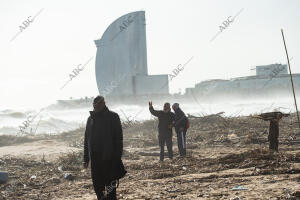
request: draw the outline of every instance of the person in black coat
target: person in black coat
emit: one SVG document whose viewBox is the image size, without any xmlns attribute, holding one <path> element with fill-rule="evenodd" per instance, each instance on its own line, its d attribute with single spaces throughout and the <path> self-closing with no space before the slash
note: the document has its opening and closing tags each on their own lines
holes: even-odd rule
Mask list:
<svg viewBox="0 0 300 200">
<path fill-rule="evenodd" d="M 102 96 L 97 96 L 93 102 L 94 111 L 90 111 L 90 115 L 87 121 L 84 140 L 84 167 L 87 168 L 91 160 L 91 172 L 94 189 L 98 199 L 116 199 L 116 185 L 119 179 L 125 176 L 126 172 L 121 159 L 123 150 L 123 137 L 122 128 L 119 116 L 117 113 L 111 111 L 106 107 L 104 99 Z M 110 188 L 109 192 L 106 188 Z"/>
<path fill-rule="evenodd" d="M 180 156 L 186 156 L 186 140 L 187 124 L 187 120 L 188 120 L 185 114 L 180 108 L 178 103 L 174 103 L 172 106 L 173 111 L 174 109 L 175 115 L 175 119 L 174 123 L 175 131 L 177 135 L 177 138 L 178 148 Z"/>
<path fill-rule="evenodd" d="M 149 105 L 149 110 L 151 113 L 153 115 L 157 117 L 158 117 L 159 122 L 158 123 L 158 133 L 159 131 L 158 137 L 160 149 L 160 161 L 163 161 L 164 159 L 164 148 L 166 142 L 169 158 L 172 159 L 173 159 L 172 143 L 172 126 L 174 119 L 174 113 L 171 112 L 170 104 L 165 102 L 163 110 L 158 111 L 153 109 L 152 103 L 150 100 Z"/>
</svg>

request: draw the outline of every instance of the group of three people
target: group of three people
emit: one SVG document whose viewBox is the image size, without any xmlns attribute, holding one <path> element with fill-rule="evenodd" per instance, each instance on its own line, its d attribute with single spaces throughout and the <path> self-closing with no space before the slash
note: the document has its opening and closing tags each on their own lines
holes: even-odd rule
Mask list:
<svg viewBox="0 0 300 200">
<path fill-rule="evenodd" d="M 98 95 L 93 102 L 93 111 L 90 111 L 90 115 L 87 120 L 84 138 L 84 149 L 83 164 L 84 168 L 88 167 L 90 162 L 93 186 L 98 199 L 116 199 L 116 187 L 118 187 L 118 180 L 125 176 L 126 172 L 121 159 L 123 151 L 123 134 L 121 122 L 118 114 L 109 110 L 105 103 L 104 97 Z M 153 109 L 152 102 L 149 102 L 149 109 L 152 114 L 158 117 L 159 121 L 158 127 L 159 131 L 160 160 L 164 160 L 164 144 L 167 144 L 170 159 L 173 159 L 172 144 L 172 129 L 174 126 L 177 134 L 179 151 L 181 156 L 186 156 L 186 146 L 185 137 L 188 126 L 188 120 L 184 113 L 180 110 L 178 102 L 172 106 L 175 114 L 171 112 L 170 105 L 169 103 L 165 103 L 162 111 L 157 111 Z"/>
</svg>

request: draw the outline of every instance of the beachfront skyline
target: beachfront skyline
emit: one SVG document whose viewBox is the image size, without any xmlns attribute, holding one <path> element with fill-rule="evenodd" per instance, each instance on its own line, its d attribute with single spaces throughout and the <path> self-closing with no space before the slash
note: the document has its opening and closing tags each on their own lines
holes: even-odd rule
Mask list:
<svg viewBox="0 0 300 200">
<path fill-rule="evenodd" d="M 184 91 L 185 87 L 192 87 L 198 82 L 209 79 L 226 79 L 254 74 L 250 69 L 258 65 L 277 63 L 286 63 L 286 59 L 280 29 L 284 28 L 289 54 L 293 59 L 291 66 L 294 73 L 299 73 L 297 54 L 299 50 L 299 41 L 297 37 L 300 33 L 298 18 L 300 14 L 297 9 L 300 5 L 298 1 L 269 0 L 265 1 L 243 1 L 229 0 L 225 2 L 217 1 L 132 1 L 87 1 L 75 2 L 67 0 L 63 2 L 55 1 L 11 1 L 5 0 L 0 2 L 1 46 L 0 45 L 1 61 L 0 85 L 1 95 L 1 107 L 12 107 L 12 105 L 27 107 L 38 104 L 45 105 L 53 102 L 58 99 L 66 99 L 73 97 L 95 96 L 98 92 L 95 75 L 95 63 L 96 47 L 93 41 L 100 38 L 108 25 L 121 16 L 127 13 L 144 9 L 146 16 L 148 74 L 170 74 L 177 65 L 185 63 L 189 58 L 194 57 L 184 71 L 170 83 L 170 92 Z M 92 57 L 91 61 L 63 90 L 59 89 L 69 78 L 69 74 L 79 65 L 88 61 Z M 226 28 L 224 21 L 230 22 Z M 17 98 L 22 94 L 22 102 Z"/>
</svg>

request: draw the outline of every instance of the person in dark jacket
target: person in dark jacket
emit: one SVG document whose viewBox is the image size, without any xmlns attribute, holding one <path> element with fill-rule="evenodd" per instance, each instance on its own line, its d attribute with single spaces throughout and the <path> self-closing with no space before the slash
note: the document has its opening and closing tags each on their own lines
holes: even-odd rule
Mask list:
<svg viewBox="0 0 300 200">
<path fill-rule="evenodd" d="M 174 103 L 172 106 L 173 111 L 174 109 L 175 114 L 175 118 L 174 123 L 175 131 L 177 135 L 177 140 L 179 153 L 182 157 L 186 156 L 186 140 L 187 124 L 187 120 L 188 120 L 185 114 L 180 108 L 178 103 Z"/>
<path fill-rule="evenodd" d="M 169 103 L 165 103 L 163 109 L 163 110 L 158 111 L 153 109 L 152 103 L 150 100 L 149 105 L 149 109 L 152 115 L 157 116 L 159 121 L 158 124 L 158 137 L 160 149 L 160 161 L 163 161 L 164 159 L 164 147 L 166 142 L 169 158 L 172 159 L 173 159 L 172 143 L 172 124 L 174 120 L 174 113 L 171 112 L 170 104 Z"/>
<path fill-rule="evenodd" d="M 94 111 L 90 111 L 90 115 L 87 121 L 84 140 L 84 167 L 87 168 L 91 160 L 91 172 L 94 189 L 98 199 L 116 199 L 116 184 L 120 178 L 122 178 L 126 173 L 121 159 L 123 150 L 123 137 L 122 128 L 119 116 L 117 113 L 111 111 L 106 107 L 104 99 L 102 96 L 97 96 L 93 102 Z M 110 188 L 110 192 L 106 192 L 106 188 Z"/>
</svg>

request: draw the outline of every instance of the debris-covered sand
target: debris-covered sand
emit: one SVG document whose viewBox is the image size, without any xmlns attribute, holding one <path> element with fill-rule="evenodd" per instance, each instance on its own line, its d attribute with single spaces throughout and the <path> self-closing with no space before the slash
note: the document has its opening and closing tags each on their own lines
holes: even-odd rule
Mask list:
<svg viewBox="0 0 300 200">
<path fill-rule="evenodd" d="M 300 136 L 294 115 L 284 118 L 280 123 L 280 140 L 279 153 L 269 152 L 267 138 L 268 122 L 248 117 L 222 117 L 222 113 L 214 115 L 199 117 L 190 117 L 191 127 L 187 134 L 187 142 L 188 154 L 186 158 L 178 158 L 175 133 L 173 147 L 176 156 L 171 162 L 167 157 L 163 163 L 159 162 L 159 149 L 157 139 L 157 120 L 151 120 L 143 123 L 133 122 L 124 122 L 124 151 L 123 160 L 128 173 L 125 178 L 120 181 L 120 185 L 117 191 L 119 199 L 300 199 Z M 40 136 L 36 141 L 26 140 L 26 143 L 0 147 L 0 171 L 9 171 L 9 182 L 0 185 L 0 199 L 73 199 L 96 199 L 93 189 L 89 170 L 84 170 L 81 165 L 82 161 L 82 142 L 84 128 L 75 131 L 64 133 L 58 136 Z M 72 173 L 68 180 L 63 177 L 66 173 Z M 233 191 L 234 186 L 241 186 L 239 190 Z"/>
</svg>

